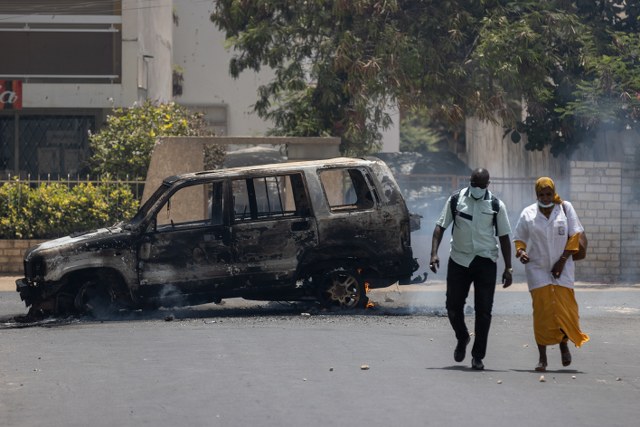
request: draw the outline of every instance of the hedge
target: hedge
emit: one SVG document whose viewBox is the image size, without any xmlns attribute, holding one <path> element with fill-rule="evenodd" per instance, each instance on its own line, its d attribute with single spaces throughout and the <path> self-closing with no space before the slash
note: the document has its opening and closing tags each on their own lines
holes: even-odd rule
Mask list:
<svg viewBox="0 0 640 427">
<path fill-rule="evenodd" d="M 42 183 L 34 188 L 25 183 L 17 180 L 1 184 L 0 189 L 0 239 L 46 239 L 64 236 L 76 231 L 85 231 L 114 224 L 121 220 L 131 218 L 138 209 L 139 203 L 128 185 L 117 183 L 81 183 L 72 186 L 64 182 Z"/>
</svg>

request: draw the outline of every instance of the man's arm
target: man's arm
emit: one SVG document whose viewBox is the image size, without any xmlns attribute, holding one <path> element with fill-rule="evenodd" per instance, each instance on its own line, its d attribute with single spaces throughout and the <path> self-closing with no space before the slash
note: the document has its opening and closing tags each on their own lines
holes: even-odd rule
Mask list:
<svg viewBox="0 0 640 427">
<path fill-rule="evenodd" d="M 445 229 L 438 225 L 436 225 L 433 232 L 431 253 L 430 262 L 429 266 L 432 272 L 436 273 L 438 268 L 440 267 L 439 256 L 438 258 L 437 252 L 442 239 L 443 235 Z"/>
<path fill-rule="evenodd" d="M 505 266 L 505 269 L 503 273 L 502 278 L 503 288 L 511 287 L 512 281 L 512 275 L 511 252 L 511 243 L 508 234 L 503 236 L 499 236 L 499 240 L 502 254 Z"/>
</svg>

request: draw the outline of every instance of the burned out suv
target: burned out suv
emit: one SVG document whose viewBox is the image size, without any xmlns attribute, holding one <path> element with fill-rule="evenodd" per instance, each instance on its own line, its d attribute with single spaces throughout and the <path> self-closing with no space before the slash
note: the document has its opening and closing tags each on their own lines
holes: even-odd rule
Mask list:
<svg viewBox="0 0 640 427">
<path fill-rule="evenodd" d="M 291 301 L 312 300 L 348 308 L 361 307 L 367 303 L 366 289 L 407 283 L 418 266 L 412 254 L 409 213 L 392 173 L 380 159 L 337 158 L 328 160 L 299 162 L 215 170 L 167 177 L 131 220 L 107 228 L 76 234 L 42 243 L 29 249 L 24 258 L 25 277 L 17 280 L 17 289 L 31 314 L 84 313 L 107 309 L 191 305 L 220 301 L 225 298 L 241 297 L 246 299 Z"/>
</svg>

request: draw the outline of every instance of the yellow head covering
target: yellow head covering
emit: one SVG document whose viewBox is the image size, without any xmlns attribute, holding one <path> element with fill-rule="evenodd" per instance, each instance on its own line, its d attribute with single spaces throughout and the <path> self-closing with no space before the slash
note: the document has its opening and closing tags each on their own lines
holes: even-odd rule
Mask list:
<svg viewBox="0 0 640 427">
<path fill-rule="evenodd" d="M 548 177 L 540 177 L 535 184 L 535 191 L 537 195 L 540 190 L 547 187 L 551 188 L 554 193 L 554 197 L 553 202 L 556 204 L 560 204 L 563 202 L 557 193 L 556 194 L 554 181 Z"/>
</svg>

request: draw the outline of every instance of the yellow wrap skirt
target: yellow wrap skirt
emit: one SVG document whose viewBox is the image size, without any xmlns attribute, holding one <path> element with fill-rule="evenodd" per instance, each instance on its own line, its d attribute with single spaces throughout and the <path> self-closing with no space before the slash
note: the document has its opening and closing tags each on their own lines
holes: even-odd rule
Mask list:
<svg viewBox="0 0 640 427">
<path fill-rule="evenodd" d="M 578 347 L 589 340 L 589 336 L 581 332 L 579 324 L 579 315 L 578 306 L 575 297 L 574 289 L 550 284 L 530 291 L 532 297 L 533 313 L 533 324 L 536 343 L 540 345 L 554 345 L 567 340 L 565 336 Z"/>
</svg>

